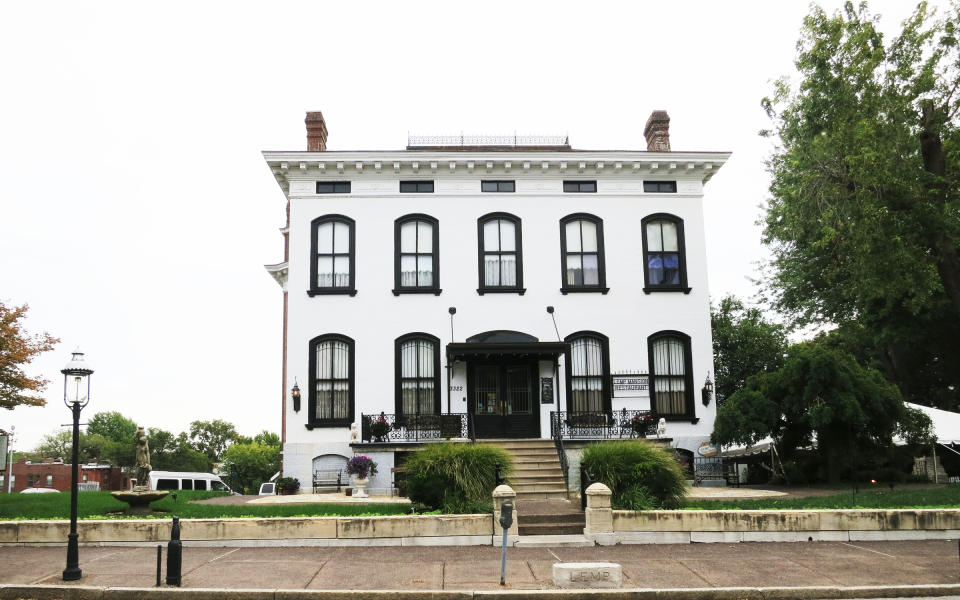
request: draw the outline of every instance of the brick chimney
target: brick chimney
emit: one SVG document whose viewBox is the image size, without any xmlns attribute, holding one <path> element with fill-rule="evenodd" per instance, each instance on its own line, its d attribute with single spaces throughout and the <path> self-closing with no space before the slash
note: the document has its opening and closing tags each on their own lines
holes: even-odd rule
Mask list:
<svg viewBox="0 0 960 600">
<path fill-rule="evenodd" d="M 307 135 L 307 151 L 318 152 L 322 152 L 326 150 L 326 146 L 328 131 L 322 113 L 318 111 L 314 112 L 307 112 L 305 120 Z"/>
<path fill-rule="evenodd" d="M 671 151 L 669 137 L 669 126 L 670 118 L 665 110 L 655 110 L 651 114 L 646 123 L 644 133 L 647 143 L 647 150 L 655 152 L 667 152 Z"/>
</svg>

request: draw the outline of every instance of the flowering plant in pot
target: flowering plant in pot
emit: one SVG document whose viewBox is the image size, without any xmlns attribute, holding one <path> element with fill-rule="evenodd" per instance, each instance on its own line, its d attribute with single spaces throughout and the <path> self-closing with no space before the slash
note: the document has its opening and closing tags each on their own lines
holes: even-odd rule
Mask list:
<svg viewBox="0 0 960 600">
<path fill-rule="evenodd" d="M 298 479 L 291 477 L 282 477 L 276 480 L 276 486 L 282 495 L 296 494 L 300 487 L 300 483 Z"/>
<path fill-rule="evenodd" d="M 646 437 L 646 434 L 649 428 L 654 422 L 654 416 L 650 413 L 640 413 L 631 418 L 630 425 L 634 433 L 636 433 L 638 437 Z"/>
<path fill-rule="evenodd" d="M 370 475 L 377 473 L 377 465 L 368 455 L 356 455 L 348 461 L 346 467 L 347 473 L 353 477 L 353 484 L 357 488 L 354 497 L 367 497 L 365 490 Z"/>
<path fill-rule="evenodd" d="M 370 432 L 375 441 L 384 441 L 387 435 L 391 429 L 391 425 L 386 420 L 384 413 L 381 413 L 380 416 L 372 420 L 370 424 Z"/>
</svg>

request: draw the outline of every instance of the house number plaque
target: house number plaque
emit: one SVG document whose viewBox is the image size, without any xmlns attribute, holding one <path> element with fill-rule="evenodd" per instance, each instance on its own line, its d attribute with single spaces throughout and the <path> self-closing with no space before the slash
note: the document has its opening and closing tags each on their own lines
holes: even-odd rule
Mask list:
<svg viewBox="0 0 960 600">
<path fill-rule="evenodd" d="M 553 404 L 553 393 L 554 381 L 552 377 L 541 377 L 541 404 Z"/>
</svg>

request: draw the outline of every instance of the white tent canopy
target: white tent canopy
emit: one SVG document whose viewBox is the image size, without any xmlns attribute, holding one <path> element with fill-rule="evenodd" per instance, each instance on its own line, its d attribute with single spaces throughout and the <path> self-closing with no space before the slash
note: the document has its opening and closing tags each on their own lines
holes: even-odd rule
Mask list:
<svg viewBox="0 0 960 600">
<path fill-rule="evenodd" d="M 922 411 L 929 416 L 932 422 L 933 432 L 938 442 L 945 445 L 960 444 L 960 413 L 953 412 L 910 403 L 905 403 L 908 407 Z M 904 444 L 903 440 L 897 437 L 893 439 L 896 444 Z"/>
</svg>

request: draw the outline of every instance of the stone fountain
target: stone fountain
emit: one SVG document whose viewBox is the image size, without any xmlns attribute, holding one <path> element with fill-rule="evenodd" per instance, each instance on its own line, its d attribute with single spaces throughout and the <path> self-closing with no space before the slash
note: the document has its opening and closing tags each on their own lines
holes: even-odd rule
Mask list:
<svg viewBox="0 0 960 600">
<path fill-rule="evenodd" d="M 168 491 L 151 490 L 149 484 L 149 474 L 151 470 L 148 443 L 144 427 L 140 426 L 136 434 L 136 479 L 137 485 L 133 486 L 131 490 L 117 491 L 112 491 L 111 496 L 129 505 L 124 514 L 137 515 L 149 514 L 153 512 L 149 505 L 153 502 L 161 499 L 168 495 Z"/>
</svg>

